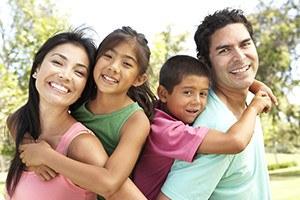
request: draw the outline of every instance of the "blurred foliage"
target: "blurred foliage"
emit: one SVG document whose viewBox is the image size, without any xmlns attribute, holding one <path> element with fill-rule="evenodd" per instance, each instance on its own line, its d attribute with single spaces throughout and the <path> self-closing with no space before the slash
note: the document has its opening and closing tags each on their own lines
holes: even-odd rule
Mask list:
<svg viewBox="0 0 300 200">
<path fill-rule="evenodd" d="M 274 109 L 271 114 L 263 116 L 262 119 L 264 129 L 266 146 L 277 152 L 292 152 L 300 145 L 299 141 L 300 131 L 300 103 L 296 104 L 289 103 L 288 95 L 294 88 L 300 86 L 299 73 L 297 77 L 293 72 L 300 71 L 300 52 L 295 49 L 300 47 L 300 0 L 287 0 L 282 2 L 276 1 L 261 1 L 258 7 L 257 13 L 250 15 L 249 18 L 253 25 L 255 36 L 257 43 L 257 48 L 260 59 L 260 66 L 258 72 L 257 79 L 262 81 L 272 88 L 279 101 L 279 106 Z"/>
<path fill-rule="evenodd" d="M 69 26 L 68 21 L 65 16 L 59 14 L 51 0 L 7 0 L 7 4 L 5 5 L 5 9 L 8 10 L 8 16 L 1 16 L 0 21 L 0 77 L 1 75 L 0 83 L 1 87 L 0 96 L 0 150 L 2 154 L 10 154 L 13 150 L 11 147 L 13 146 L 8 133 L 5 123 L 7 116 L 23 104 L 27 97 L 27 91 L 29 75 L 34 55 L 43 42 L 55 33 L 59 31 L 64 30 Z"/>
<path fill-rule="evenodd" d="M 174 56 L 180 52 L 185 50 L 183 46 L 184 43 L 189 33 L 173 34 L 171 25 L 168 25 L 165 30 L 161 32 L 156 35 L 153 43 L 153 47 L 151 47 L 150 72 L 150 83 L 152 91 L 156 92 L 156 91 L 158 85 L 159 73 L 160 69 L 166 60 L 172 56 Z"/>
</svg>

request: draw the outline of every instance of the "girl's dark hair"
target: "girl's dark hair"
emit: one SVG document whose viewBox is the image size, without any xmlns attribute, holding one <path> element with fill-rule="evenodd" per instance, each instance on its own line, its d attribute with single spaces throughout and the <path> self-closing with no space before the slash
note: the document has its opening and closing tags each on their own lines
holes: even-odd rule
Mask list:
<svg viewBox="0 0 300 200">
<path fill-rule="evenodd" d="M 254 41 L 253 34 L 253 29 L 251 24 L 244 15 L 242 10 L 236 9 L 231 9 L 227 8 L 222 10 L 218 11 L 211 15 L 206 16 L 203 21 L 198 27 L 195 33 L 194 38 L 197 48 L 197 57 L 205 60 L 209 65 L 209 67 L 211 67 L 209 57 L 209 52 L 211 36 L 218 30 L 226 26 L 227 25 L 235 23 L 241 23 L 245 26 L 249 33 L 252 40 Z"/>
<path fill-rule="evenodd" d="M 15 146 L 16 150 L 15 154 L 10 166 L 7 177 L 6 182 L 6 188 L 9 196 L 12 196 L 21 177 L 22 172 L 25 168 L 19 157 L 19 153 L 18 149 L 24 138 L 25 134 L 29 134 L 34 139 L 38 139 L 41 132 L 40 118 L 39 113 L 39 95 L 37 90 L 35 86 L 35 78 L 32 77 L 33 74 L 41 64 L 48 53 L 53 49 L 58 46 L 63 44 L 70 43 L 78 46 L 83 48 L 86 52 L 88 56 L 89 62 L 89 72 L 86 85 L 82 94 L 80 98 L 74 103 L 69 107 L 71 111 L 75 109 L 82 103 L 87 100 L 90 94 L 93 81 L 92 74 L 94 65 L 94 61 L 96 49 L 93 40 L 89 38 L 85 37 L 84 29 L 77 29 L 67 32 L 63 32 L 55 35 L 48 39 L 40 48 L 35 55 L 32 66 L 29 79 L 29 85 L 28 98 L 27 102 L 7 119 L 7 125 L 9 128 L 16 136 Z"/>
<path fill-rule="evenodd" d="M 160 85 L 164 86 L 169 93 L 171 93 L 176 85 L 180 84 L 180 83 L 185 76 L 190 75 L 194 75 L 210 78 L 210 71 L 206 63 L 203 61 L 187 55 L 177 55 L 168 59 L 163 65 L 160 71 L 159 78 L 159 85 Z"/>
<path fill-rule="evenodd" d="M 120 28 L 115 30 L 107 36 L 104 39 L 100 44 L 97 50 L 96 60 L 103 55 L 109 50 L 113 48 L 123 42 L 129 42 L 135 45 L 135 52 L 139 69 L 139 74 L 141 75 L 148 72 L 149 62 L 151 52 L 147 44 L 148 42 L 143 34 L 137 32 L 130 27 L 129 26 Z M 151 90 L 149 86 L 149 82 L 147 81 L 140 86 L 134 87 L 136 86 L 131 86 L 128 91 L 128 95 L 132 100 L 137 102 L 143 109 L 148 118 L 152 119 L 153 114 L 154 110 L 154 102 L 156 101 L 156 97 Z M 94 85 L 91 98 L 95 98 L 97 90 L 95 85 Z"/>
</svg>

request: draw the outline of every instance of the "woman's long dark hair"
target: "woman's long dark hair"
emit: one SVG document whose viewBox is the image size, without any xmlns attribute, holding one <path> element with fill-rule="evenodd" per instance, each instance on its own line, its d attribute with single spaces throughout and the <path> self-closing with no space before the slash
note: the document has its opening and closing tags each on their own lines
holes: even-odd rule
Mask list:
<svg viewBox="0 0 300 200">
<path fill-rule="evenodd" d="M 70 110 L 74 110 L 81 104 L 88 99 L 90 94 L 93 83 L 92 74 L 94 65 L 95 51 L 96 51 L 94 43 L 90 38 L 85 37 L 84 30 L 86 29 L 76 29 L 69 32 L 65 32 L 57 34 L 50 38 L 43 44 L 35 55 L 30 74 L 29 81 L 29 85 L 28 98 L 27 102 L 7 119 L 7 125 L 12 132 L 16 135 L 16 139 L 15 143 L 16 151 L 13 159 L 10 166 L 7 177 L 6 182 L 6 188 L 9 196 L 12 196 L 21 177 L 22 172 L 25 168 L 24 164 L 20 161 L 18 149 L 24 138 L 25 134 L 29 134 L 33 139 L 38 139 L 41 132 L 41 128 L 39 112 L 39 95 L 37 90 L 35 86 L 35 80 L 32 76 L 33 74 L 41 64 L 46 56 L 51 50 L 59 45 L 70 43 L 78 46 L 84 48 L 88 56 L 89 62 L 89 73 L 86 85 L 82 94 L 80 98 L 74 103 L 70 106 Z"/>
<path fill-rule="evenodd" d="M 100 57 L 107 51 L 113 48 L 119 44 L 123 42 L 129 42 L 135 44 L 135 51 L 139 68 L 139 76 L 147 72 L 149 65 L 150 56 L 151 52 L 147 44 L 148 42 L 143 34 L 137 32 L 129 27 L 123 27 L 116 30 L 111 33 L 102 41 L 97 50 L 97 54 L 96 61 Z M 154 111 L 154 102 L 156 101 L 156 97 L 151 90 L 149 86 L 149 82 L 147 81 L 140 86 L 134 87 L 136 86 L 131 86 L 127 94 L 132 100 L 137 102 L 143 109 L 148 118 L 152 119 Z M 97 91 L 96 86 L 93 86 L 92 98 L 96 98 L 96 93 Z"/>
</svg>

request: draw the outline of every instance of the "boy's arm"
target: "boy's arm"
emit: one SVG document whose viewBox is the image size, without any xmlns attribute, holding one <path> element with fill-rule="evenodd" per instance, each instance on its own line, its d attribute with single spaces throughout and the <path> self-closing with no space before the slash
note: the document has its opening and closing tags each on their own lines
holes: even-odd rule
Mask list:
<svg viewBox="0 0 300 200">
<path fill-rule="evenodd" d="M 273 93 L 270 87 L 267 86 L 267 85 L 260 81 L 256 80 L 254 80 L 254 81 L 250 87 L 249 90 L 251 92 L 254 94 L 255 94 L 261 90 L 266 92 L 269 96 L 271 99 L 273 104 L 278 105 L 278 102 L 276 97 Z"/>
<path fill-rule="evenodd" d="M 254 131 L 256 118 L 257 114 L 264 112 L 269 110 L 271 106 L 271 101 L 265 92 L 261 91 L 256 94 L 249 106 L 243 113 L 240 119 L 234 124 L 230 127 L 226 133 L 219 131 L 211 129 L 209 130 L 202 143 L 199 147 L 197 152 L 200 153 L 228 154 L 238 153 L 244 150 L 250 141 Z"/>
</svg>

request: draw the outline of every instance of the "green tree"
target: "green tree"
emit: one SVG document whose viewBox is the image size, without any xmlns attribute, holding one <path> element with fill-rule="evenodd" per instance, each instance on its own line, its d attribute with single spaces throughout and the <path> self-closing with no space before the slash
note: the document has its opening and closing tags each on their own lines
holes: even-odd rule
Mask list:
<svg viewBox="0 0 300 200">
<path fill-rule="evenodd" d="M 152 49 L 151 47 L 151 52 L 150 67 L 151 65 L 150 74 L 150 82 L 152 90 L 155 91 L 158 85 L 158 79 L 159 71 L 162 65 L 168 58 L 177 54 L 180 52 L 184 51 L 185 49 L 183 45 L 188 35 L 188 33 L 177 34 L 173 34 L 171 25 L 168 25 L 165 31 L 163 31 L 156 35 L 155 39 L 154 40 Z"/>
<path fill-rule="evenodd" d="M 293 147 L 297 147 L 299 144 L 298 140 L 300 133 L 299 129 L 300 125 L 300 106 L 289 102 L 288 95 L 295 87 L 299 87 L 299 77 L 293 76 L 293 71 L 299 71 L 300 54 L 296 51 L 297 45 L 299 48 L 300 30 L 300 0 L 288 0 L 279 4 L 278 0 L 276 4 L 271 2 L 262 1 L 258 7 L 258 12 L 250 16 L 250 20 L 254 26 L 254 31 L 257 42 L 258 52 L 260 59 L 260 65 L 257 78 L 270 86 L 278 98 L 280 105 L 269 115 L 263 117 L 263 123 L 266 145 L 278 151 L 292 151 Z"/>
<path fill-rule="evenodd" d="M 0 97 L 0 147 L 2 152 L 8 152 L 7 139 L 5 122 L 8 115 L 14 111 L 18 107 L 22 105 L 27 97 L 28 78 L 31 67 L 34 54 L 45 40 L 58 31 L 65 30 L 69 26 L 67 18 L 58 12 L 51 0 L 8 0 L 5 9 L 9 10 L 9 15 L 5 17 L 1 16 L 0 21 L 0 74 L 1 78 L 0 82 L 1 86 Z"/>
</svg>

